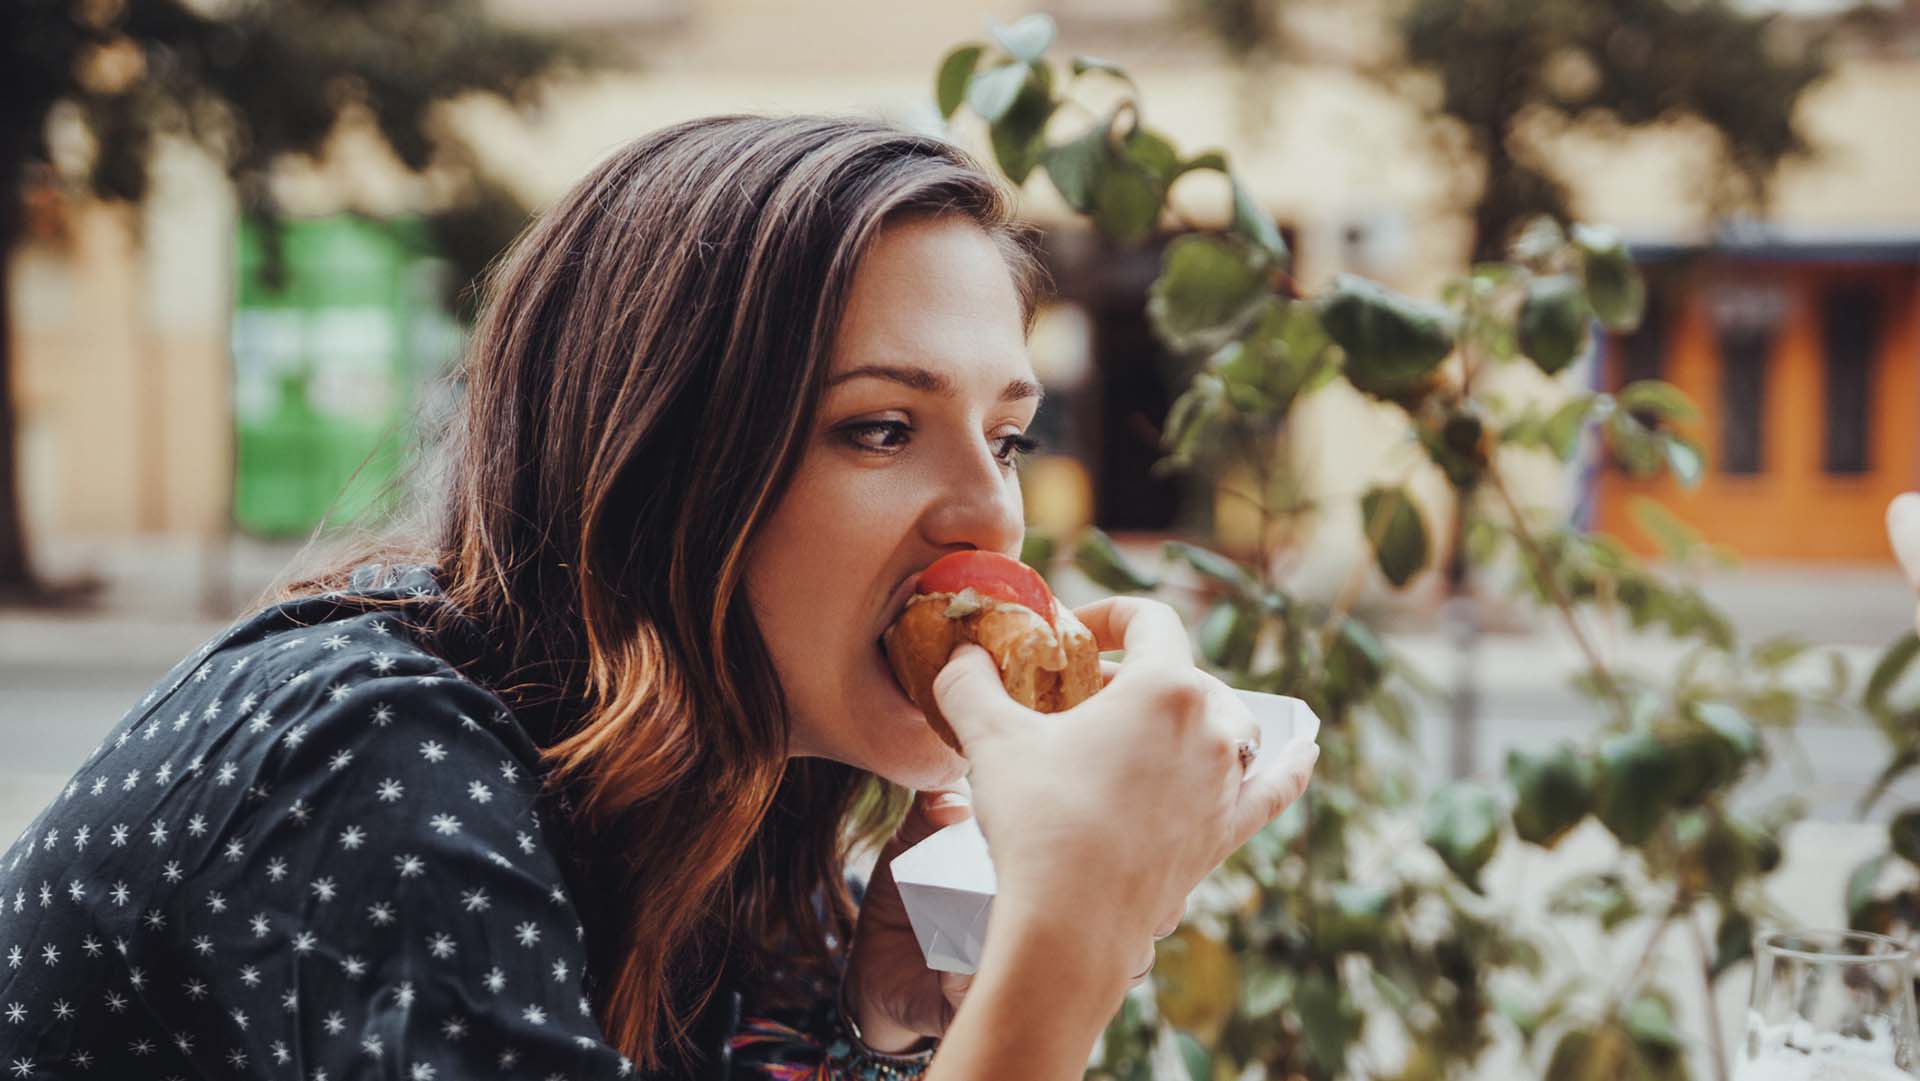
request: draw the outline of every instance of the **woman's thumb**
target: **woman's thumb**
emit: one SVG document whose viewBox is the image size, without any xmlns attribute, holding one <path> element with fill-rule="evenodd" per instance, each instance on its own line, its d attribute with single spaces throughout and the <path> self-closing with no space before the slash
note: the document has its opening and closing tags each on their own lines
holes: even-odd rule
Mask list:
<svg viewBox="0 0 1920 1081">
<path fill-rule="evenodd" d="M 990 735 L 1028 712 L 1007 694 L 992 656 L 980 646 L 969 643 L 957 647 L 934 680 L 933 695 L 938 708 L 964 747 L 982 736 Z"/>
</svg>

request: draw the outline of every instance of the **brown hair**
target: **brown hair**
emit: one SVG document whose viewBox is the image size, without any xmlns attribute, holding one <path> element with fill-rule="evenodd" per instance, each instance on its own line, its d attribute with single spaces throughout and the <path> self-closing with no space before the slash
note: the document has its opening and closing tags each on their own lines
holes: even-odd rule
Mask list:
<svg viewBox="0 0 1920 1081">
<path fill-rule="evenodd" d="M 946 141 L 855 118 L 722 116 L 681 123 L 633 142 L 602 163 L 529 228 L 494 270 L 466 363 L 467 394 L 450 461 L 444 522 L 426 555 L 463 624 L 475 628 L 495 690 L 517 714 L 552 716 L 551 726 L 530 725 L 565 801 L 576 891 L 606 964 L 592 989 L 599 1018 L 613 1043 L 647 1069 L 684 1042 L 728 958 L 746 957 L 765 976 L 773 956 L 830 979 L 834 949 L 849 938 L 854 911 L 842 878 L 850 846 L 884 833 L 905 803 L 891 785 L 861 802 L 865 773 L 827 759 L 787 759 L 789 716 L 742 585 L 749 544 L 781 497 L 802 455 L 857 260 L 883 226 L 909 216 L 964 214 L 1001 243 L 1029 322 L 1044 283 L 1028 231 L 1014 221 L 1008 193 L 965 153 Z M 338 584 L 338 573 L 296 587 Z"/>
</svg>

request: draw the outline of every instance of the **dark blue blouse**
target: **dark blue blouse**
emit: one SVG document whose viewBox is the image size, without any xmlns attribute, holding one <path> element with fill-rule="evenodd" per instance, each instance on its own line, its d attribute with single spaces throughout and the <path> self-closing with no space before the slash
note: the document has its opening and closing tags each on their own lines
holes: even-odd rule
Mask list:
<svg viewBox="0 0 1920 1081">
<path fill-rule="evenodd" d="M 0 857 L 0 1078 L 135 1078 L 460 1079 L 484 1077 L 589 1079 L 632 1076 L 635 1067 L 606 1044 L 588 1005 L 595 962 L 536 802 L 540 776 L 534 743 L 497 697 L 426 649 L 404 619 L 321 595 L 272 606 L 233 626 L 171 670 L 97 748 L 53 802 Z M 718 994 L 693 1074 L 724 1073 L 727 1040 L 763 1047 L 766 1036 L 740 1041 L 739 994 Z M 349 592 L 425 601 L 438 591 L 423 568 L 358 571 Z M 789 1046 L 771 1049 L 769 1060 L 793 1061 Z"/>
</svg>

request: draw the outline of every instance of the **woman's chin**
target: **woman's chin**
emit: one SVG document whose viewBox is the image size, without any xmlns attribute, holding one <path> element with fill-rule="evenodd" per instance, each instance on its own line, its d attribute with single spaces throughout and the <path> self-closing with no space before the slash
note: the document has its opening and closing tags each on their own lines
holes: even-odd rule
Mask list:
<svg viewBox="0 0 1920 1081">
<path fill-rule="evenodd" d="M 965 776 L 967 760 L 944 742 L 927 722 L 924 714 L 905 694 L 881 659 L 877 682 L 880 686 L 875 697 L 881 704 L 872 731 L 876 741 L 872 749 L 877 760 L 869 769 L 890 781 L 919 790 L 949 785 Z"/>
</svg>

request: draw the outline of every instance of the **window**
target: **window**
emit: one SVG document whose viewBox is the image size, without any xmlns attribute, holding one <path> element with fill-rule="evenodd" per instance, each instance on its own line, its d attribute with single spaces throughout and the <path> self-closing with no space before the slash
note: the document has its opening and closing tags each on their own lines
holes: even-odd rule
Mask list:
<svg viewBox="0 0 1920 1081">
<path fill-rule="evenodd" d="M 1824 348 L 1825 395 L 1824 470 L 1833 474 L 1860 474 L 1870 470 L 1870 429 L 1873 358 L 1881 333 L 1881 304 L 1878 292 L 1869 286 L 1847 285 L 1828 290 L 1822 306 L 1822 340 Z"/>
<path fill-rule="evenodd" d="M 1615 385 L 1616 390 L 1636 382 L 1662 378 L 1665 356 L 1668 346 L 1668 300 L 1665 290 L 1649 287 L 1641 323 L 1631 332 L 1617 338 L 1615 345 L 1618 379 Z M 1660 418 L 1649 410 L 1635 413 L 1636 419 L 1648 427 L 1658 427 L 1661 423 Z"/>
<path fill-rule="evenodd" d="M 1711 289 L 1708 302 L 1720 351 L 1721 402 L 1720 470 L 1730 474 L 1758 474 L 1765 468 L 1765 422 L 1768 379 L 1774 342 L 1786 311 L 1786 294 L 1778 282 L 1769 276 L 1741 276 L 1721 281 Z"/>
</svg>

